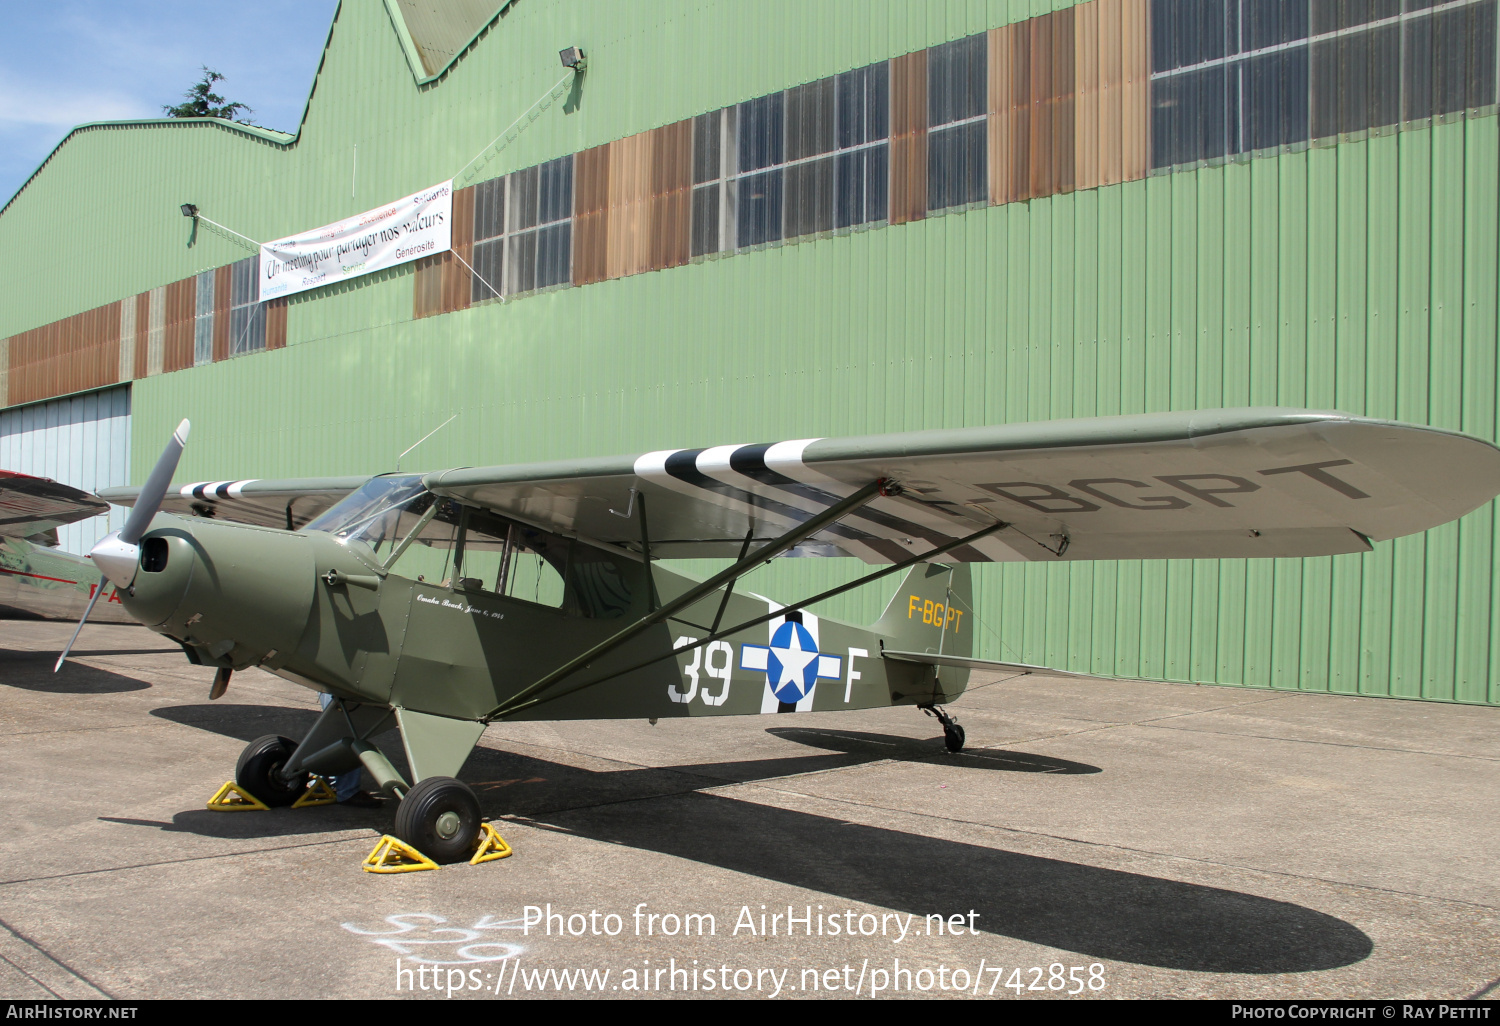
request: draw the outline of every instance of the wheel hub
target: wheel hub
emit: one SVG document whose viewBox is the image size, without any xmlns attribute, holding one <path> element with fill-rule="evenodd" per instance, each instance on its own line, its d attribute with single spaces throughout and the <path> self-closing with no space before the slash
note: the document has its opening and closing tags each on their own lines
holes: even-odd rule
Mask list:
<svg viewBox="0 0 1500 1026">
<path fill-rule="evenodd" d="M 459 831 L 461 824 L 461 818 L 457 812 L 450 811 L 440 814 L 435 823 L 435 829 L 438 836 L 445 840 L 453 838 Z"/>
</svg>

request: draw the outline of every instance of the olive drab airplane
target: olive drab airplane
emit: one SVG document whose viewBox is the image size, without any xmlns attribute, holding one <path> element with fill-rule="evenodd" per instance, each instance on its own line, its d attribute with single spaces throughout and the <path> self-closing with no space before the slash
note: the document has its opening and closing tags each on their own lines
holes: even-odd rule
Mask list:
<svg viewBox="0 0 1500 1026">
<path fill-rule="evenodd" d="M 1378 542 L 1447 523 L 1500 494 L 1500 448 L 1458 433 L 1324 412 L 1269 408 L 1172 413 L 651 452 L 634 456 L 314 481 L 224 481 L 168 488 L 190 427 L 184 420 L 142 488 L 104 491 L 106 500 L 135 505 L 125 526 L 91 553 L 130 616 L 181 645 L 190 662 L 217 668 L 210 698 L 222 695 L 233 671 L 256 666 L 335 698 L 304 738 L 260 737 L 242 752 L 235 781 L 266 805 L 292 804 L 311 777 L 363 769 L 398 802 L 394 833 L 436 861 L 451 862 L 474 852 L 482 828 L 477 797 L 456 775 L 488 723 L 499 720 L 790 714 L 908 705 L 938 717 L 949 749 L 961 749 L 965 734 L 944 707 L 963 694 L 972 668 L 1032 668 L 977 658 L 969 564 L 1010 561 L 1307 556 L 1368 551 Z M 743 575 L 777 557 L 855 556 L 874 567 L 858 581 L 786 604 L 735 587 Z M 883 617 L 866 628 L 814 615 L 808 607 L 863 583 L 905 572 Z M 732 565 L 703 581 L 664 570 L 657 559 L 726 557 Z M 410 780 L 369 740 L 394 725 L 400 729 Z"/>
</svg>

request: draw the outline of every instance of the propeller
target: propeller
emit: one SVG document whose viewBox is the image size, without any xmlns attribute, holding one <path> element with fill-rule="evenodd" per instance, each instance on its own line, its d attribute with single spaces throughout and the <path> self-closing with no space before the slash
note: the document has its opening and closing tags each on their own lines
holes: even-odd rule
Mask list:
<svg viewBox="0 0 1500 1026">
<path fill-rule="evenodd" d="M 119 590 L 126 590 L 133 582 L 140 558 L 140 541 L 164 500 L 190 431 L 190 422 L 186 418 L 180 422 L 144 484 L 123 528 L 106 536 L 89 553 L 105 578 Z M 60 669 L 105 587 L 101 580 L 100 588 L 96 589 L 75 632 L 56 663 L 54 672 Z"/>
<path fill-rule="evenodd" d="M 61 666 L 75 643 L 95 604 L 104 591 L 107 585 L 107 579 L 101 576 L 99 583 L 95 589 L 86 607 L 84 614 L 69 641 L 62 652 L 54 666 L 54 673 L 58 672 Z"/>
</svg>

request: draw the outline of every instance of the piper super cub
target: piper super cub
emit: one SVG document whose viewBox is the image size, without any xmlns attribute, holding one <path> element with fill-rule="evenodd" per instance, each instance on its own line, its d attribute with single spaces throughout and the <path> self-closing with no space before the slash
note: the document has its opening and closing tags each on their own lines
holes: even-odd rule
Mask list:
<svg viewBox="0 0 1500 1026">
<path fill-rule="evenodd" d="M 218 668 L 210 698 L 221 696 L 234 670 L 257 666 L 335 698 L 304 739 L 264 736 L 244 749 L 235 782 L 268 806 L 293 803 L 311 778 L 363 768 L 396 799 L 395 834 L 439 863 L 468 857 L 481 838 L 480 804 L 457 774 L 488 722 L 515 719 L 641 718 L 814 712 L 910 705 L 935 714 L 955 752 L 965 734 L 943 707 L 963 694 L 971 668 L 1017 668 L 974 657 L 975 613 L 968 565 L 975 562 L 1305 556 L 1355 552 L 1456 519 L 1500 494 L 1500 449 L 1449 431 L 1323 412 L 1266 408 L 1171 413 L 651 452 L 640 455 L 336 480 L 206 482 L 168 491 L 190 425 L 184 420 L 143 487 L 103 492 L 102 498 L 134 505 L 125 527 L 91 552 L 131 616 L 182 646 L 190 662 Z M 857 581 L 787 605 L 734 588 L 740 577 L 773 557 L 856 556 L 880 568 Z M 907 571 L 882 618 L 865 628 L 809 613 L 814 603 L 898 571 Z M 702 582 L 653 565 L 658 558 L 731 557 L 733 565 Z M 405 779 L 369 739 L 398 726 L 412 779 Z"/>
</svg>

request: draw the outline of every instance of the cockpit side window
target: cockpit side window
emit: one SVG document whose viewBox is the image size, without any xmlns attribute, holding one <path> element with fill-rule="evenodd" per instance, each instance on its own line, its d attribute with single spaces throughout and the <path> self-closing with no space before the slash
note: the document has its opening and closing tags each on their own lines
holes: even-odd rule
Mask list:
<svg viewBox="0 0 1500 1026">
<path fill-rule="evenodd" d="M 635 575 L 629 560 L 482 510 L 468 509 L 463 524 L 463 542 L 455 556 L 459 567 L 456 586 L 468 592 L 488 592 L 563 610 L 570 615 L 594 618 L 615 618 L 625 615 L 632 606 Z"/>
</svg>

